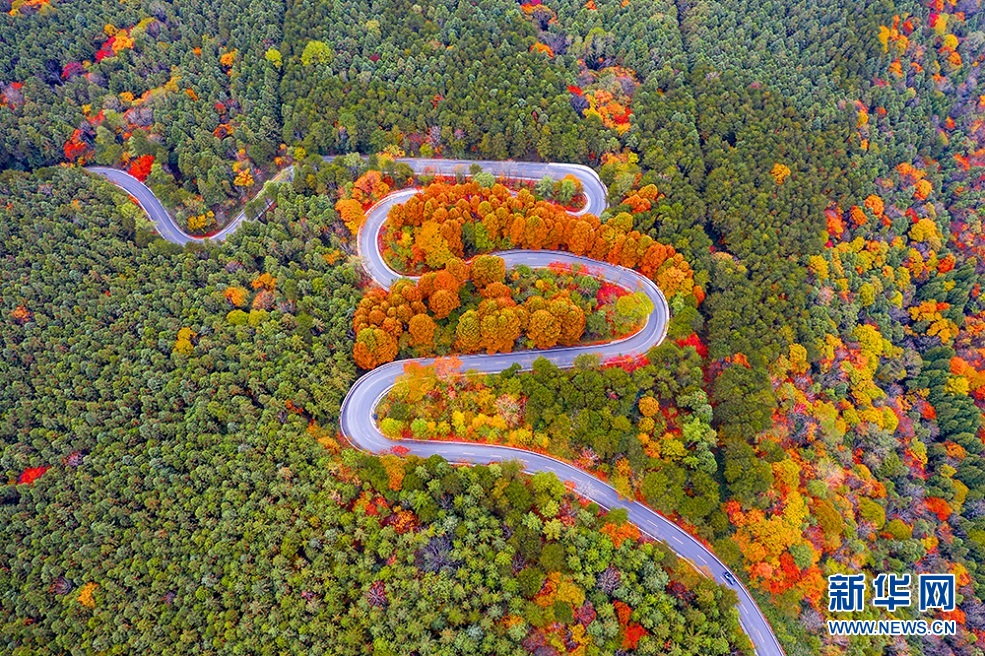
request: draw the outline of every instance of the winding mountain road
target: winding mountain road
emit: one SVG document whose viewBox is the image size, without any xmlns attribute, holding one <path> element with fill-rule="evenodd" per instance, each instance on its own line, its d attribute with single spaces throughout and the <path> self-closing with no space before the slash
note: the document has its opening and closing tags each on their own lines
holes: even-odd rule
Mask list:
<svg viewBox="0 0 985 656">
<path fill-rule="evenodd" d="M 414 440 L 392 440 L 381 434 L 376 419 L 375 407 L 403 372 L 406 361 L 395 361 L 377 368 L 362 376 L 350 389 L 340 408 L 341 431 L 358 447 L 377 454 L 399 446 L 423 458 L 436 454 L 451 462 L 479 464 L 512 460 L 520 462 L 526 470 L 552 472 L 579 494 L 608 509 L 623 508 L 642 532 L 665 543 L 675 552 L 720 583 L 737 591 L 740 622 L 759 656 L 783 656 L 783 650 L 750 593 L 706 546 L 649 507 L 619 495 L 613 487 L 584 471 L 552 457 L 515 448 L 464 442 L 434 442 Z M 528 371 L 536 359 L 543 356 L 560 368 L 570 368 L 578 355 L 591 354 L 604 358 L 643 354 L 664 340 L 670 313 L 665 297 L 652 281 L 631 270 L 562 252 L 516 250 L 496 253 L 505 259 L 507 267 L 522 265 L 538 268 L 554 263 L 578 266 L 631 291 L 643 291 L 654 305 L 643 328 L 632 336 L 606 344 L 492 355 L 460 356 L 460 371 L 499 372 L 516 363 Z M 534 181 L 546 176 L 557 179 L 573 174 L 583 185 L 587 203 L 578 213 L 600 214 L 607 206 L 605 186 L 593 170 L 581 165 L 451 160 L 403 159 L 417 174 L 466 175 L 475 163 L 495 176 Z M 408 189 L 393 192 L 367 211 L 367 220 L 358 237 L 358 247 L 365 269 L 376 282 L 386 289 L 401 276 L 385 263 L 377 240 L 391 206 L 404 202 L 418 190 Z M 115 169 L 92 166 L 91 170 L 133 195 L 166 240 L 182 244 L 199 239 L 183 232 L 149 189 L 134 177 Z M 242 213 L 211 239 L 221 240 L 237 228 L 246 217 Z M 290 168 L 277 176 L 281 179 L 291 179 Z M 433 363 L 433 359 L 420 359 L 421 364 Z"/>
<path fill-rule="evenodd" d="M 546 176 L 559 179 L 567 175 L 574 175 L 582 182 L 588 203 L 577 214 L 592 213 L 598 216 L 606 207 L 606 189 L 596 173 L 587 167 L 568 164 L 501 161 L 446 160 L 440 159 L 398 158 L 397 162 L 408 165 L 415 174 L 447 175 L 468 175 L 471 166 L 478 165 L 485 171 L 497 176 L 511 179 L 538 180 Z M 177 223 L 156 197 L 151 189 L 141 181 L 123 170 L 102 166 L 90 166 L 85 169 L 102 176 L 134 197 L 165 240 L 181 245 L 208 240 L 221 241 L 237 230 L 240 224 L 246 220 L 245 210 L 239 212 L 229 223 L 216 233 L 206 236 L 188 235 Z M 271 182 L 293 181 L 294 167 L 289 167 L 280 171 Z M 325 161 L 332 162 L 337 156 L 324 156 Z M 388 197 L 389 207 L 396 203 Z"/>
</svg>

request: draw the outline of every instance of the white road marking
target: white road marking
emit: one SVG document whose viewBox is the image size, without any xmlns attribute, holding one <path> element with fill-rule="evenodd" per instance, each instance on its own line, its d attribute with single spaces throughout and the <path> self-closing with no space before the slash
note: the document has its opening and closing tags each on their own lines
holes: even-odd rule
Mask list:
<svg viewBox="0 0 985 656">
<path fill-rule="evenodd" d="M 615 357 L 630 353 L 644 353 L 665 339 L 670 310 L 663 295 L 652 281 L 625 268 L 561 252 L 545 251 L 508 251 L 500 253 L 508 266 L 556 262 L 587 267 L 595 274 L 626 287 L 644 291 L 654 304 L 654 310 L 641 331 L 625 339 L 601 345 L 552 349 L 541 354 L 560 368 L 570 368 L 578 354 L 593 353 L 605 357 Z M 411 440 L 391 441 L 380 433 L 373 420 L 376 402 L 403 370 L 405 361 L 388 363 L 363 376 L 349 390 L 340 409 L 341 429 L 356 446 L 376 453 L 400 446 L 425 454 L 438 453 L 453 463 L 458 457 L 479 458 L 476 451 L 465 451 L 461 442 L 430 442 L 425 445 Z M 448 160 L 400 159 L 420 174 L 429 167 L 467 167 L 476 163 L 493 174 L 531 180 L 544 177 L 523 171 L 555 173 L 555 179 L 571 173 L 581 181 L 586 195 L 586 207 L 573 214 L 600 213 L 606 208 L 606 189 L 594 170 L 580 165 Z M 150 189 L 124 171 L 102 167 L 90 168 L 134 196 L 165 239 L 181 244 L 199 239 L 184 234 Z M 357 241 L 364 266 L 378 284 L 387 287 L 400 276 L 386 265 L 379 251 L 376 236 L 386 217 L 386 210 L 401 198 L 413 194 L 415 190 L 401 190 L 389 196 L 369 210 L 366 224 Z M 666 525 L 670 541 L 681 546 L 680 556 L 700 565 L 712 562 L 725 567 L 706 547 L 696 541 L 684 542 L 671 522 L 647 507 L 617 497 L 613 505 L 635 512 L 651 514 L 645 521 L 648 535 L 656 537 Z M 739 585 L 739 612 L 755 623 L 752 633 L 742 619 L 740 624 L 753 641 L 756 653 L 765 656 L 782 656 L 783 652 L 764 617 L 747 591 Z M 530 469 L 556 472 L 562 478 L 582 478 L 584 472 L 552 457 L 503 446 L 487 446 L 482 452 L 489 454 L 491 449 L 513 454 Z M 519 360 L 528 371 L 535 355 L 507 355 L 460 357 L 460 370 L 473 369 L 494 374 Z M 616 493 L 600 480 L 601 488 L 583 485 L 584 495 L 606 509 L 611 509 L 602 499 Z M 232 233 L 246 217 L 243 212 L 213 238 L 217 241 Z M 274 178 L 293 179 L 293 173 L 284 170 Z M 763 639 L 762 628 L 769 632 L 769 640 Z M 685 552 L 697 552 L 688 559 Z M 422 359 L 428 365 L 433 359 Z"/>
</svg>

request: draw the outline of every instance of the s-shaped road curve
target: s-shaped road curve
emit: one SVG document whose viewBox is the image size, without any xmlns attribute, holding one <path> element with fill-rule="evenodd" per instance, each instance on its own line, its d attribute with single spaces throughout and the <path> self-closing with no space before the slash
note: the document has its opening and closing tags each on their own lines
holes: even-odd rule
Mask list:
<svg viewBox="0 0 985 656">
<path fill-rule="evenodd" d="M 451 462 L 477 464 L 516 460 L 529 472 L 550 472 L 572 485 L 576 492 L 608 509 L 623 508 L 642 532 L 665 543 L 679 556 L 687 560 L 721 584 L 737 591 L 740 622 L 759 656 L 784 656 L 783 650 L 756 602 L 713 552 L 669 520 L 643 504 L 620 496 L 614 488 L 584 471 L 552 457 L 515 448 L 464 442 L 391 440 L 380 432 L 375 411 L 379 401 L 393 386 L 408 360 L 388 363 L 363 375 L 350 389 L 340 408 L 341 431 L 359 448 L 378 454 L 400 446 L 423 459 L 436 454 Z M 521 264 L 538 269 L 554 263 L 579 266 L 626 289 L 644 292 L 655 307 L 641 330 L 629 337 L 606 344 L 492 355 L 460 356 L 459 370 L 497 373 L 516 363 L 528 371 L 537 358 L 544 357 L 560 368 L 570 368 L 578 355 L 591 354 L 604 358 L 643 354 L 666 337 L 669 310 L 665 297 L 652 281 L 629 269 L 558 251 L 513 250 L 498 253 L 510 268 Z M 605 187 L 594 170 L 580 165 L 513 162 L 417 159 L 400 159 L 419 174 L 467 174 L 474 163 L 496 176 L 526 180 L 573 175 L 582 183 L 587 203 L 578 213 L 600 214 L 607 206 Z M 387 265 L 379 249 L 378 237 L 391 207 L 406 201 L 418 190 L 406 189 L 389 194 L 367 212 L 367 219 L 357 239 L 364 267 L 376 283 L 386 288 L 402 276 Z M 89 168 L 134 196 L 166 240 L 180 244 L 202 239 L 185 234 L 146 185 L 119 170 L 100 167 Z M 221 240 L 236 229 L 246 216 L 241 213 L 224 229 L 209 239 Z M 287 168 L 277 178 L 289 180 L 293 172 Z M 417 360 L 425 365 L 435 362 L 430 358 Z"/>
<path fill-rule="evenodd" d="M 415 174 L 448 175 L 468 175 L 471 166 L 479 164 L 484 170 L 497 176 L 511 179 L 538 180 L 545 176 L 559 179 L 567 175 L 574 175 L 582 182 L 588 203 L 577 214 L 590 212 L 598 216 L 606 207 L 606 190 L 598 176 L 593 170 L 583 166 L 567 164 L 502 161 L 447 160 L 441 159 L 399 158 L 394 161 L 410 166 Z M 90 166 L 85 168 L 105 178 L 134 197 L 165 240 L 181 245 L 207 240 L 221 241 L 233 233 L 246 218 L 245 210 L 240 212 L 225 226 L 219 231 L 206 237 L 190 235 L 183 230 L 155 196 L 152 190 L 139 180 L 123 170 L 101 166 Z M 288 167 L 279 172 L 271 181 L 276 182 L 293 180 L 294 167 Z M 324 156 L 325 160 L 331 162 L 337 156 Z"/>
</svg>

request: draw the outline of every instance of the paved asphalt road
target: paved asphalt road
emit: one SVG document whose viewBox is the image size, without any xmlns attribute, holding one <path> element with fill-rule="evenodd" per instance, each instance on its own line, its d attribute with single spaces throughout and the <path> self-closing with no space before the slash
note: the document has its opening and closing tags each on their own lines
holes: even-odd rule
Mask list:
<svg viewBox="0 0 985 656">
<path fill-rule="evenodd" d="M 182 245 L 192 242 L 203 241 L 207 238 L 187 234 L 182 230 L 156 197 L 149 187 L 129 174 L 121 170 L 107 167 L 91 166 L 86 169 L 104 177 L 133 196 L 155 226 L 161 236 L 168 241 Z M 207 237 L 211 240 L 221 241 L 234 232 L 246 218 L 244 210 L 238 214 L 221 230 Z M 273 182 L 292 179 L 293 168 L 283 170 L 274 177 Z"/>
<path fill-rule="evenodd" d="M 519 461 L 527 470 L 552 472 L 582 495 L 607 508 L 623 508 L 644 533 L 663 542 L 708 575 L 737 592 L 740 620 L 759 656 L 783 656 L 783 650 L 748 590 L 733 577 L 733 583 L 726 579 L 727 567 L 706 547 L 670 521 L 643 504 L 620 496 L 613 487 L 576 467 L 545 455 L 508 447 L 468 443 L 391 440 L 378 431 L 375 409 L 380 399 L 391 389 L 407 361 L 396 361 L 377 368 L 358 379 L 344 399 L 339 416 L 342 432 L 361 449 L 378 453 L 400 446 L 421 457 L 438 455 L 452 462 L 481 464 L 509 460 Z M 553 262 L 584 267 L 593 273 L 630 290 L 644 291 L 655 307 L 642 330 L 632 336 L 607 344 L 493 355 L 460 356 L 460 369 L 496 373 L 515 363 L 528 370 L 538 357 L 545 357 L 561 368 L 571 367 L 576 356 L 593 353 L 603 359 L 644 353 L 665 339 L 670 312 L 665 297 L 652 281 L 626 268 L 556 251 L 508 251 L 499 253 L 509 266 L 545 267 Z M 409 159 L 400 159 L 417 173 L 468 174 L 470 165 L 479 164 L 486 172 L 515 179 L 535 180 L 547 176 L 557 179 L 570 174 L 581 180 L 588 201 L 580 213 L 600 214 L 607 206 L 605 187 L 592 169 L 580 165 L 509 162 Z M 370 209 L 357 242 L 365 269 L 377 283 L 386 288 L 401 276 L 387 266 L 378 247 L 378 236 L 390 208 L 412 196 L 416 190 L 410 189 L 392 193 Z M 166 240 L 182 244 L 198 239 L 183 233 L 147 186 L 120 170 L 97 167 L 89 168 L 133 195 Z M 220 240 L 232 232 L 245 218 L 241 212 L 223 231 L 209 238 Z M 286 169 L 277 178 L 290 179 L 291 171 Z M 434 361 L 423 358 L 422 365 Z"/>
</svg>

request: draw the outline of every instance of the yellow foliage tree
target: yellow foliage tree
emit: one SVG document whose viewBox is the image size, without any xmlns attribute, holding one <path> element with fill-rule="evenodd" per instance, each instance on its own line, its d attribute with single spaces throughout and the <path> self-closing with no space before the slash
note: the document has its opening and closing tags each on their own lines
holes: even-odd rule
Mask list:
<svg viewBox="0 0 985 656">
<path fill-rule="evenodd" d="M 361 227 L 365 223 L 366 217 L 361 205 L 358 201 L 350 198 L 351 199 L 341 199 L 336 202 L 335 209 L 343 222 L 349 230 L 352 235 L 356 235 Z"/>
<path fill-rule="evenodd" d="M 460 318 L 456 330 L 456 348 L 465 353 L 473 353 L 480 350 L 482 343 L 481 327 L 479 314 L 474 310 L 467 310 Z"/>
<path fill-rule="evenodd" d="M 501 257 L 490 255 L 480 255 L 472 261 L 471 271 L 474 284 L 480 289 L 490 284 L 497 282 L 501 283 L 504 282 L 506 273 L 505 262 Z"/>
<path fill-rule="evenodd" d="M 564 298 L 551 303 L 550 310 L 560 324 L 560 333 L 557 341 L 564 346 L 572 346 L 578 343 L 584 333 L 586 318 L 584 311 L 565 296 Z"/>
<path fill-rule="evenodd" d="M 187 356 L 192 354 L 194 348 L 191 339 L 196 335 L 189 327 L 182 327 L 178 332 L 176 341 L 172 351 Z"/>
<path fill-rule="evenodd" d="M 415 239 L 414 246 L 424 253 L 427 265 L 433 269 L 443 268 L 454 255 L 451 250 L 449 242 L 442 233 L 441 225 L 432 221 L 427 221 L 422 226 Z"/>
<path fill-rule="evenodd" d="M 493 301 L 485 301 L 480 306 L 480 329 L 481 341 L 488 354 L 500 352 L 506 353 L 511 352 L 516 341 L 521 334 L 523 322 L 521 318 L 520 308 L 501 308 L 483 313 L 483 305 Z"/>
<path fill-rule="evenodd" d="M 99 585 L 93 582 L 88 582 L 81 588 L 77 599 L 79 603 L 91 609 L 95 609 L 95 604 L 94 593 L 98 586 Z"/>
<path fill-rule="evenodd" d="M 777 185 L 782 185 L 787 178 L 791 173 L 791 169 L 787 166 L 781 163 L 775 163 L 770 172 Z"/>
<path fill-rule="evenodd" d="M 388 489 L 395 491 L 399 491 L 402 487 L 402 483 L 404 476 L 404 461 L 396 455 L 387 454 L 380 457 L 380 461 L 387 474 L 388 482 Z"/>
<path fill-rule="evenodd" d="M 920 200 L 924 200 L 929 196 L 933 189 L 932 184 L 928 179 L 920 179 L 915 186 L 914 197 Z"/>
<path fill-rule="evenodd" d="M 254 183 L 254 179 L 248 167 L 246 167 L 239 171 L 234 180 L 234 185 L 241 187 L 251 187 Z"/>
<path fill-rule="evenodd" d="M 369 327 L 362 330 L 358 333 L 353 353 L 357 365 L 364 369 L 372 369 L 380 365 L 394 360 L 398 352 L 397 340 L 389 333 L 381 328 Z"/>
<path fill-rule="evenodd" d="M 652 396 L 642 396 L 637 403 L 641 414 L 645 417 L 652 417 L 660 411 L 660 404 L 658 400 Z"/>
<path fill-rule="evenodd" d="M 546 349 L 556 346 L 561 333 L 561 327 L 555 316 L 546 310 L 542 309 L 531 313 L 527 328 L 527 335 L 534 343 L 538 349 Z"/>
<path fill-rule="evenodd" d="M 112 48 L 114 54 L 118 54 L 124 50 L 131 49 L 135 43 L 125 30 L 116 33 L 113 39 Z"/>
<path fill-rule="evenodd" d="M 939 250 L 942 245 L 942 236 L 936 224 L 933 220 L 926 218 L 921 218 L 911 228 L 909 232 L 910 238 L 917 242 L 926 243 L 934 250 Z"/>
</svg>

